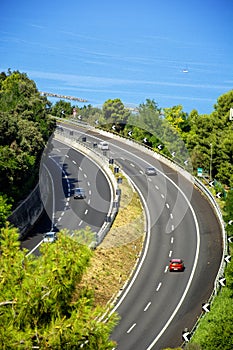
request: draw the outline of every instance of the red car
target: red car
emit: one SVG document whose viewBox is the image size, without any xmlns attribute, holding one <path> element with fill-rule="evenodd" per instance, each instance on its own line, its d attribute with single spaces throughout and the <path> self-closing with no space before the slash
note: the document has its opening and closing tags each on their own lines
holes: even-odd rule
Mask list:
<svg viewBox="0 0 233 350">
<path fill-rule="evenodd" d="M 184 271 L 184 263 L 182 259 L 174 259 L 170 260 L 169 268 L 170 272 L 175 271 Z"/>
</svg>

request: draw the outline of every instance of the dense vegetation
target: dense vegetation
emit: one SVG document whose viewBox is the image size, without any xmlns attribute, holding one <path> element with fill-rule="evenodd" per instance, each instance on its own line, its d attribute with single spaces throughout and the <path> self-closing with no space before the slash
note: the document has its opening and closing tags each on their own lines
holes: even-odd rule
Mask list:
<svg viewBox="0 0 233 350">
<path fill-rule="evenodd" d="M 38 172 L 41 155 L 48 140 L 55 127 L 55 122 L 49 115 L 50 103 L 46 98 L 41 96 L 34 82 L 28 78 L 26 74 L 15 71 L 14 72 L 8 71 L 8 73 L 1 72 L 0 77 L 0 207 L 4 208 L 0 216 L 0 224 L 4 223 L 4 218 L 9 215 L 11 204 L 14 205 L 26 195 L 38 181 Z"/>
<path fill-rule="evenodd" d="M 35 348 L 44 349 L 75 349 L 82 348 L 85 344 L 85 349 L 113 349 L 114 341 L 109 340 L 109 335 L 116 321 L 116 314 L 112 315 L 107 321 L 101 318 L 105 309 L 93 306 L 93 292 L 86 287 L 82 287 L 80 283 L 83 275 L 90 263 L 91 251 L 87 246 L 79 243 L 65 232 L 60 232 L 58 240 L 53 244 L 42 244 L 40 249 L 42 254 L 38 257 L 33 255 L 28 255 L 26 250 L 22 251 L 19 244 L 17 229 L 7 227 L 1 230 L 0 245 L 1 249 L 0 280 L 0 349 L 31 349 Z"/>
</svg>

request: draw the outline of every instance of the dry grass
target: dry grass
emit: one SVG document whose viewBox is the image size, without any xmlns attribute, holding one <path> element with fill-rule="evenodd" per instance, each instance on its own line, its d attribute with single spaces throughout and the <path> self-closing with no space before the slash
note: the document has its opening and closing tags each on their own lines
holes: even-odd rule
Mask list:
<svg viewBox="0 0 233 350">
<path fill-rule="evenodd" d="M 91 262 L 91 266 L 83 278 L 82 286 L 87 286 L 95 291 L 95 303 L 99 305 L 104 306 L 118 294 L 118 293 L 130 276 L 132 271 L 136 265 L 137 260 L 141 252 L 144 239 L 144 216 L 140 200 L 137 194 L 125 178 L 124 177 L 121 186 L 122 192 L 120 209 L 114 222 L 109 232 L 102 243 L 94 252 Z"/>
</svg>

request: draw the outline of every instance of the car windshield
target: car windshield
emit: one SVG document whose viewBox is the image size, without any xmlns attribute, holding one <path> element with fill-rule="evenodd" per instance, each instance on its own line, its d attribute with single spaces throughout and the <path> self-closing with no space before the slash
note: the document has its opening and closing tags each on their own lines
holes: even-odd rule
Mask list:
<svg viewBox="0 0 233 350">
<path fill-rule="evenodd" d="M 45 236 L 46 237 L 51 238 L 49 237 L 53 238 L 55 234 L 54 232 L 48 232 L 50 233 L 46 233 Z"/>
</svg>

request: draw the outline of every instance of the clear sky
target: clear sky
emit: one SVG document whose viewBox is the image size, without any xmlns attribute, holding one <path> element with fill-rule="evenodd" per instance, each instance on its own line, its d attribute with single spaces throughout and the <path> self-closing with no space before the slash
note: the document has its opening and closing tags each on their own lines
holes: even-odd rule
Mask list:
<svg viewBox="0 0 233 350">
<path fill-rule="evenodd" d="M 233 88 L 233 0 L 160 0 L 120 0 L 116 1 L 106 0 L 61 0 L 34 1 L 26 0 L 0 0 L 0 71 L 9 69 L 27 73 L 28 77 L 35 81 L 39 90 L 84 98 L 93 106 L 101 106 L 108 98 L 120 98 L 125 105 L 137 105 L 144 102 L 147 98 L 154 99 L 161 108 L 181 104 L 186 113 L 196 108 L 200 114 L 211 113 L 218 97 Z M 182 71 L 188 69 L 188 74 Z"/>
</svg>

